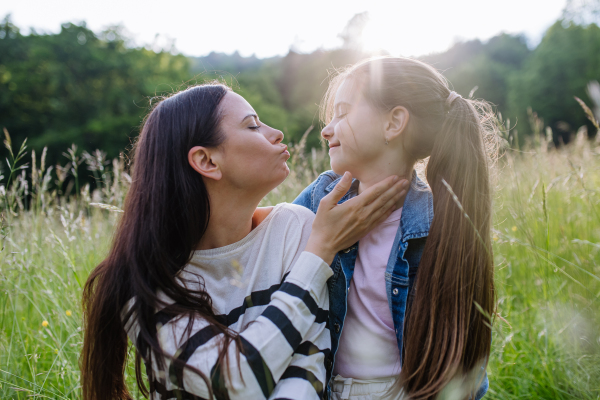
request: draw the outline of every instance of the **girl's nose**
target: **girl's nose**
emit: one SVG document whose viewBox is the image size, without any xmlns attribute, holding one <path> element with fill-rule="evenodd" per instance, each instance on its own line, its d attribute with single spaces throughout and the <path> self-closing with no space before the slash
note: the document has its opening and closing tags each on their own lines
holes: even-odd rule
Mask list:
<svg viewBox="0 0 600 400">
<path fill-rule="evenodd" d="M 331 140 L 329 139 L 333 136 L 334 130 L 332 124 L 330 123 L 323 128 L 321 132 L 321 136 L 326 140 Z"/>
</svg>

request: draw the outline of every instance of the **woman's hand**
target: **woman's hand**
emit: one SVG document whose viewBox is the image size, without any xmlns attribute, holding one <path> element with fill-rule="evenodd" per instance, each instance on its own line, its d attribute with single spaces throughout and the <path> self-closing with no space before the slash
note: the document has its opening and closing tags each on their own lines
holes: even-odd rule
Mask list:
<svg viewBox="0 0 600 400">
<path fill-rule="evenodd" d="M 321 199 L 312 227 L 312 231 L 305 250 L 318 256 L 330 265 L 336 253 L 354 244 L 376 226 L 385 220 L 395 209 L 397 204 L 408 192 L 409 182 L 396 176 L 389 177 L 366 190 L 359 195 L 339 205 L 337 203 L 348 191 L 352 182 L 352 175 L 347 171 L 340 181 L 330 193 Z"/>
</svg>

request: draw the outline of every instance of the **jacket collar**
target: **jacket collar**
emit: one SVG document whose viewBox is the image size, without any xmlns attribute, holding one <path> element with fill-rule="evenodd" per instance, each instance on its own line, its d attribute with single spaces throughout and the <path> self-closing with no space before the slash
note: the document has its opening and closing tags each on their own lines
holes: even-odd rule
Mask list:
<svg viewBox="0 0 600 400">
<path fill-rule="evenodd" d="M 433 218 L 433 196 L 431 190 L 428 185 L 417 176 L 416 171 L 413 171 L 413 174 L 410 187 L 404 202 L 400 224 L 402 231 L 402 242 L 410 239 L 428 237 L 429 231 Z"/>
<path fill-rule="evenodd" d="M 433 218 L 433 196 L 429 186 L 417 176 L 416 171 L 413 171 L 410 187 L 404 203 L 401 217 L 400 226 L 402 233 L 401 240 L 404 241 L 411 239 L 427 237 L 429 233 L 429 229 Z M 341 199 L 344 201 L 357 195 L 359 182 L 354 178 L 351 187 L 346 195 Z M 340 180 L 341 176 L 335 174 L 336 178 L 324 189 L 326 193 L 330 193 Z"/>
<path fill-rule="evenodd" d="M 352 182 L 351 186 L 348 192 L 342 197 L 341 201 L 345 201 L 350 198 L 354 197 L 358 194 L 358 190 L 359 182 L 357 179 L 353 179 Z M 330 193 L 340 180 L 343 177 L 332 172 L 331 173 L 335 178 L 325 189 L 326 194 Z"/>
</svg>

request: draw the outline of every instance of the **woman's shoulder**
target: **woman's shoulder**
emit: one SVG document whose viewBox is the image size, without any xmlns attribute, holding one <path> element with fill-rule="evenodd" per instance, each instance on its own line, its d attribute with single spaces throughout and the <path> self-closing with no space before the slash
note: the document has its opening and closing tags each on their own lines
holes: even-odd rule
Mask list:
<svg viewBox="0 0 600 400">
<path fill-rule="evenodd" d="M 315 214 L 308 209 L 300 205 L 287 203 L 281 203 L 276 206 L 272 212 L 273 214 L 272 222 L 289 222 L 293 224 L 297 224 L 301 225 L 312 224 L 315 217 Z"/>
<path fill-rule="evenodd" d="M 304 240 L 302 238 L 307 238 L 310 234 L 315 216 L 309 209 L 295 204 L 284 203 L 280 203 L 272 210 L 268 223 L 268 228 L 266 225 L 264 230 L 269 242 L 274 241 L 284 243 L 293 243 Z"/>
</svg>

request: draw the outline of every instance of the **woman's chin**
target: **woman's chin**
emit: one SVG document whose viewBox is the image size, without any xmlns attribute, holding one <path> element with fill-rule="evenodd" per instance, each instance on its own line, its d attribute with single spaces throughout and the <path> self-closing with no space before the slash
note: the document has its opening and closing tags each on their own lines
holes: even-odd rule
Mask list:
<svg viewBox="0 0 600 400">
<path fill-rule="evenodd" d="M 279 175 L 275 185 L 273 188 L 277 187 L 278 186 L 285 181 L 285 179 L 289 176 L 290 172 L 289 165 L 288 167 L 287 163 L 284 163 L 284 165 L 283 170 L 282 170 L 280 175 Z"/>
<path fill-rule="evenodd" d="M 290 172 L 289 166 L 287 164 L 286 162 L 284 170 L 285 171 L 284 173 L 284 177 L 282 181 L 282 182 L 289 176 Z"/>
</svg>

